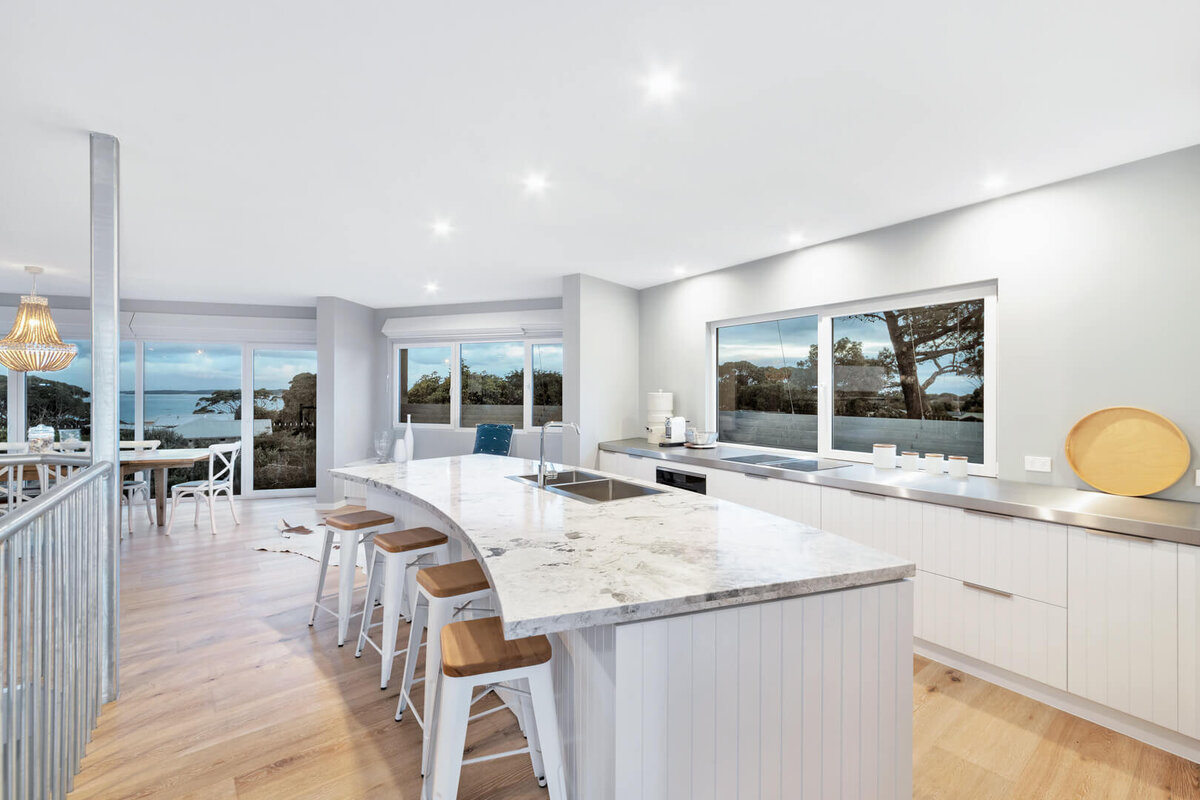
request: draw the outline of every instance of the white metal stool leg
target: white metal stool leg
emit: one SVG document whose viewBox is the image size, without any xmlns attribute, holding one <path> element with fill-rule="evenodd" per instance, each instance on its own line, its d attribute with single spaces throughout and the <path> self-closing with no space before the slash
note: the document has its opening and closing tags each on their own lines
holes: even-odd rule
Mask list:
<svg viewBox="0 0 1200 800">
<path fill-rule="evenodd" d="M 547 785 L 545 768 L 542 756 L 538 727 L 534 720 L 533 708 L 530 698 L 521 696 L 519 700 L 520 713 L 518 716 L 527 738 L 532 769 L 539 785 L 543 787 Z M 524 688 L 532 694 L 527 680 Z"/>
<path fill-rule="evenodd" d="M 347 637 L 355 578 L 358 545 L 359 535 L 357 531 L 337 531 L 340 535 L 339 579 L 338 602 L 338 635 L 337 642 L 339 647 L 343 646 Z"/>
<path fill-rule="evenodd" d="M 359 635 L 356 648 L 355 657 L 361 657 L 364 646 L 368 640 L 369 631 L 373 609 L 379 593 L 380 585 L 384 573 L 380 569 L 376 561 L 384 558 L 384 554 L 376 551 L 371 560 L 371 568 L 368 573 L 367 589 L 364 601 L 364 610 L 361 621 Z"/>
<path fill-rule="evenodd" d="M 414 680 L 416 662 L 422 635 L 426 627 L 428 612 L 428 605 L 420 598 L 413 612 L 413 617 L 409 632 L 408 645 L 406 649 L 402 684 L 395 717 L 395 721 L 401 721 L 405 710 L 411 703 L 410 695 Z M 411 711 L 422 729 L 426 728 L 426 723 L 415 710 Z"/>
<path fill-rule="evenodd" d="M 561 756 L 561 745 L 557 721 L 557 713 L 550 662 L 531 668 L 528 679 L 530 698 L 533 707 L 535 736 L 530 739 L 531 745 L 536 737 L 544 769 L 544 776 L 551 800 L 566 800 L 565 776 Z"/>
<path fill-rule="evenodd" d="M 308 624 L 310 627 L 314 625 L 316 616 L 318 611 L 323 594 L 333 541 L 333 532 L 327 528 L 325 531 L 318 581 L 310 619 Z"/>
<path fill-rule="evenodd" d="M 471 700 L 474 684 L 472 679 L 453 678 L 442 676 L 439 685 L 435 714 L 438 721 L 432 773 L 426 770 L 426 783 L 432 785 L 432 800 L 454 800 L 457 796 Z"/>
</svg>

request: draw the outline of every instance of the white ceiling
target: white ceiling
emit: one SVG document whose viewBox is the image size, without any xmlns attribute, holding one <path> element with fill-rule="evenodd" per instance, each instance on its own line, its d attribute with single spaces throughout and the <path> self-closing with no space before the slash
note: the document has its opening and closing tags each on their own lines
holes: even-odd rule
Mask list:
<svg viewBox="0 0 1200 800">
<path fill-rule="evenodd" d="M 112 133 L 122 141 L 122 295 L 130 298 L 296 304 L 330 293 L 377 307 L 555 296 L 562 275 L 581 271 L 640 288 L 673 279 L 676 264 L 698 273 L 788 249 L 791 229 L 815 243 L 985 199 L 984 176 L 1002 172 L 1010 192 L 1200 142 L 1200 5 L 1195 0 L 965 3 L 958 0 L 671 2 L 475 2 L 439 3 L 209 0 L 189 3 L 5 0 L 0 15 L 0 292 L 26 289 L 22 263 L 46 266 L 41 288 L 51 293 L 88 293 L 87 130 Z M 676 70 L 684 90 L 667 106 L 647 103 L 640 81 L 655 66 Z M 519 181 L 531 169 L 545 170 L 552 184 L 543 198 L 526 196 Z M 457 231 L 437 241 L 428 226 L 438 216 L 450 217 Z"/>
</svg>

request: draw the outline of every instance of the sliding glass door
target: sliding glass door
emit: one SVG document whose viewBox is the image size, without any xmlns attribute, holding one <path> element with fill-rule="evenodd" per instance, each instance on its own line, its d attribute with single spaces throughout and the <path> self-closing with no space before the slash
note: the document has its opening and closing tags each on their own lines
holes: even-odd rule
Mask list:
<svg viewBox="0 0 1200 800">
<path fill-rule="evenodd" d="M 263 348 L 253 350 L 251 373 L 254 412 L 252 419 L 252 491 L 295 489 L 310 490 L 316 486 L 316 400 L 317 358 L 316 351 L 311 349 L 296 349 Z"/>
</svg>

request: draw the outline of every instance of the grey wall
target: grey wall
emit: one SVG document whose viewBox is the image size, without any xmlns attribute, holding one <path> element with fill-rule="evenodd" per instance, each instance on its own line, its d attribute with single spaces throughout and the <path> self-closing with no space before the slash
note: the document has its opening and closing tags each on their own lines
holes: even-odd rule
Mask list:
<svg viewBox="0 0 1200 800">
<path fill-rule="evenodd" d="M 636 290 L 586 275 L 576 274 L 564 278 L 563 302 L 564 318 L 564 418 L 579 423 L 582 432 L 577 438 L 572 431 L 564 435 L 564 458 L 568 463 L 595 467 L 598 442 L 642 433 L 638 408 L 639 297 Z"/>
<path fill-rule="evenodd" d="M 1200 440 L 1200 378 L 1193 362 L 1196 306 L 1200 291 L 1200 147 L 1194 147 L 1004 198 L 641 291 L 641 323 L 639 417 L 644 414 L 644 392 L 662 387 L 676 393 L 676 411 L 696 420 L 706 419 L 706 325 L 709 321 L 991 280 L 998 283 L 999 342 L 988 342 L 999 354 L 997 409 L 999 477 L 1082 487 L 1065 461 L 1063 442 L 1071 426 L 1089 411 L 1112 405 L 1136 405 L 1162 413 L 1176 422 L 1194 444 Z M 1162 496 L 1197 501 L 1200 497 L 1191 472 Z M 1053 456 L 1053 474 L 1025 473 L 1024 455 Z"/>
<path fill-rule="evenodd" d="M 317 303 L 318 399 L 317 404 L 317 503 L 325 506 L 340 501 L 343 493 L 328 472 L 330 468 L 373 455 L 372 438 L 378 413 L 375 407 L 376 386 L 385 381 L 386 361 L 378 359 L 378 340 L 383 337 L 375 323 L 373 309 L 337 297 L 319 297 Z"/>
</svg>

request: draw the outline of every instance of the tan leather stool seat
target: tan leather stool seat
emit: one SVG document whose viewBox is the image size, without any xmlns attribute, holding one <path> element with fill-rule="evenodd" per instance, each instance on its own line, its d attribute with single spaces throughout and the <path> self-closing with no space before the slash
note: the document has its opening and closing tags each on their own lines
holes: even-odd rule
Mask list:
<svg viewBox="0 0 1200 800">
<path fill-rule="evenodd" d="M 374 546 L 381 551 L 395 553 L 437 546 L 445 543 L 449 540 L 446 535 L 434 529 L 427 527 L 421 527 L 375 535 L 374 540 Z"/>
<path fill-rule="evenodd" d="M 490 582 L 478 562 L 470 560 L 426 568 L 417 571 L 416 582 L 432 596 L 442 598 L 482 591 L 490 587 Z"/>
<path fill-rule="evenodd" d="M 501 620 L 497 616 L 473 620 L 454 622 L 447 625 L 441 630 L 442 670 L 446 676 L 458 678 L 538 665 L 549 661 L 552 656 L 551 644 L 546 636 L 540 635 L 512 640 L 504 639 Z"/>
<path fill-rule="evenodd" d="M 364 510 L 338 515 L 333 515 L 326 518 L 325 523 L 328 527 L 350 531 L 392 524 L 395 520 L 394 516 L 382 512 L 371 510 Z"/>
</svg>

